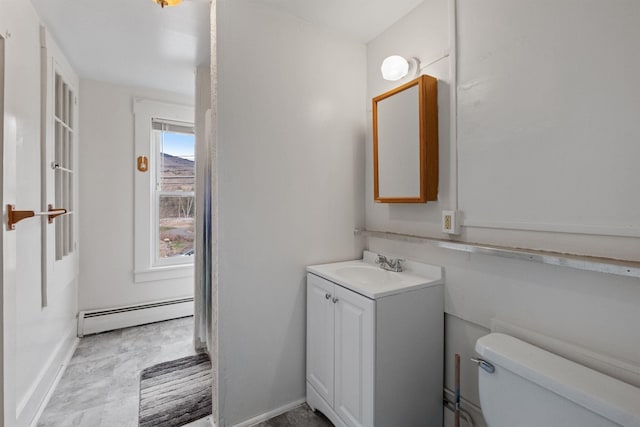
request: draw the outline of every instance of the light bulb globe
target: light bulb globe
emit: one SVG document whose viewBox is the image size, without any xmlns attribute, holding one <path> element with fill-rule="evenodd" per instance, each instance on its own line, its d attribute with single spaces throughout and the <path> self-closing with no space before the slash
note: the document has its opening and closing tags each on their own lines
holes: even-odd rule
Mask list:
<svg viewBox="0 0 640 427">
<path fill-rule="evenodd" d="M 409 64 L 407 60 L 403 57 L 398 55 L 393 55 L 384 59 L 384 60 L 381 66 L 381 71 L 382 75 L 385 80 L 394 81 L 398 80 L 404 77 L 408 74 L 409 70 Z"/>
</svg>

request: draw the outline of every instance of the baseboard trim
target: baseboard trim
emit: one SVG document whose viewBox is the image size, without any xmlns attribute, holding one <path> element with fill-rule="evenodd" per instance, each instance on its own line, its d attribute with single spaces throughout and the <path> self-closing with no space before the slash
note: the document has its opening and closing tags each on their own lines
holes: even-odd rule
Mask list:
<svg viewBox="0 0 640 427">
<path fill-rule="evenodd" d="M 50 398 L 76 349 L 79 340 L 76 336 L 74 327 L 70 329 L 66 337 L 60 342 L 51 355 L 24 397 L 18 404 L 16 410 L 17 425 L 27 425 L 35 427 Z"/>
<path fill-rule="evenodd" d="M 157 301 L 141 304 L 96 310 L 84 310 L 79 312 L 78 319 L 78 338 L 87 335 L 156 322 L 190 316 L 194 315 L 194 302 L 193 297 L 187 297 L 178 299 Z"/>
<path fill-rule="evenodd" d="M 73 344 L 69 349 L 62 361 L 62 364 L 53 382 L 49 388 L 46 394 L 42 400 L 38 409 L 36 413 L 31 422 L 30 427 L 37 427 L 37 425 L 41 416 L 49 402 L 59 383 L 68 366 L 73 355 L 79 343 L 79 339 L 76 337 L 74 337 Z"/>
<path fill-rule="evenodd" d="M 265 421 L 289 411 L 302 405 L 306 402 L 305 398 L 300 399 L 270 411 L 250 419 L 234 425 L 233 427 L 250 427 Z"/>
</svg>

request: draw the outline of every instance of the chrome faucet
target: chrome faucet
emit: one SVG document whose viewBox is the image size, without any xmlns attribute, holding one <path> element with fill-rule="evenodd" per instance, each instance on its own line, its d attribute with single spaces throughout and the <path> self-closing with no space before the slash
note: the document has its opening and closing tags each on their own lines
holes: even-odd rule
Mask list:
<svg viewBox="0 0 640 427">
<path fill-rule="evenodd" d="M 402 272 L 403 270 L 402 265 L 403 259 L 387 259 L 385 255 L 378 254 L 376 262 L 382 269 L 395 272 Z"/>
</svg>

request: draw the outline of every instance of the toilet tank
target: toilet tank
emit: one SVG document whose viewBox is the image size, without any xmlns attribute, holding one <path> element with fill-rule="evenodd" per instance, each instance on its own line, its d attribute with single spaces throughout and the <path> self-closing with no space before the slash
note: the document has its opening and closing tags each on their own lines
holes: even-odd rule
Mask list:
<svg viewBox="0 0 640 427">
<path fill-rule="evenodd" d="M 483 415 L 489 427 L 565 427 L 640 426 L 640 389 L 546 351 L 505 334 L 493 333 L 478 339 L 475 350 L 484 361 L 493 366 L 495 372 L 479 367 L 479 394 Z"/>
</svg>

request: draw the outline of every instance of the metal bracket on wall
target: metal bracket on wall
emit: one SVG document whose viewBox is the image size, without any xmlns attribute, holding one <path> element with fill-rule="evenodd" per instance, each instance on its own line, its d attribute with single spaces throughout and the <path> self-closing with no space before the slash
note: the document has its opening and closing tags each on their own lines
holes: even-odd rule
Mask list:
<svg viewBox="0 0 640 427">
<path fill-rule="evenodd" d="M 377 238 L 414 243 L 421 243 L 456 251 L 494 256 L 576 269 L 636 278 L 640 278 L 640 262 L 557 253 L 533 250 L 517 249 L 499 246 L 478 244 L 447 240 L 397 233 L 359 229 L 357 234 Z"/>
<path fill-rule="evenodd" d="M 22 210 L 16 210 L 15 205 L 7 204 L 7 231 L 15 230 L 15 224 L 19 222 L 24 219 L 39 216 L 48 216 L 48 223 L 52 223 L 55 218 L 59 216 L 67 213 L 67 210 L 63 208 L 54 208 L 53 205 L 48 205 L 48 212 L 41 212 Z"/>
</svg>

